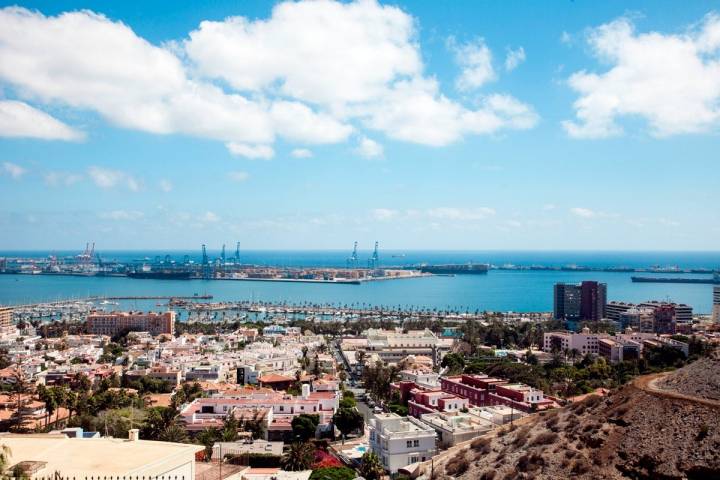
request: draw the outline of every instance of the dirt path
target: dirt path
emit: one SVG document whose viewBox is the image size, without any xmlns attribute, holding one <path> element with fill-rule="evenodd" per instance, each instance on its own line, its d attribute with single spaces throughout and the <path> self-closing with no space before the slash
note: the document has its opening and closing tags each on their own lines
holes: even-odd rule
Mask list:
<svg viewBox="0 0 720 480">
<path fill-rule="evenodd" d="M 656 382 L 673 372 L 663 372 L 661 373 L 647 375 L 636 378 L 633 382 L 633 386 L 644 392 L 660 397 L 681 400 L 696 403 L 714 408 L 720 409 L 720 401 L 697 397 L 680 393 L 676 391 L 667 390 L 659 388 L 656 384 Z"/>
</svg>

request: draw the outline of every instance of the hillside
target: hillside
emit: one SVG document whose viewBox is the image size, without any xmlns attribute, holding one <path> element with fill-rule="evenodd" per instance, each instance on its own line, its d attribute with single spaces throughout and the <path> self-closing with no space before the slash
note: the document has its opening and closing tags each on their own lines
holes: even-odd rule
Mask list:
<svg viewBox="0 0 720 480">
<path fill-rule="evenodd" d="M 652 385 L 654 377 L 641 377 L 637 381 L 614 392 L 606 398 L 592 396 L 583 401 L 561 409 L 533 417 L 512 427 L 503 427 L 494 436 L 477 438 L 470 445 L 435 462 L 434 478 L 455 478 L 475 480 L 583 478 L 636 479 L 720 479 L 720 405 L 706 399 L 670 398 L 675 392 L 665 392 Z M 690 368 L 679 370 L 663 380 L 681 394 L 685 384 L 690 385 L 693 392 L 709 392 L 712 386 L 702 384 L 713 379 L 712 375 L 693 377 L 706 369 L 717 369 L 717 358 Z"/>
<path fill-rule="evenodd" d="M 678 370 L 672 374 L 656 382 L 656 386 L 665 390 L 676 391 L 680 391 L 685 394 L 712 400 L 720 401 L 720 352 L 716 352 L 712 357 L 700 359 Z"/>
</svg>

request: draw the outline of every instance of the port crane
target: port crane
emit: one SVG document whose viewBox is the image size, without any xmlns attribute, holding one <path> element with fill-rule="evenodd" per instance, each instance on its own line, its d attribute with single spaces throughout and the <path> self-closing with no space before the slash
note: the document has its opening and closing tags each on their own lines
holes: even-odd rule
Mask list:
<svg viewBox="0 0 720 480">
<path fill-rule="evenodd" d="M 374 246 L 374 250 L 371 258 L 369 262 L 369 267 L 373 269 L 374 269 L 378 268 L 379 264 L 379 253 L 378 251 L 379 247 L 379 243 L 380 242 L 376 241 Z"/>
<path fill-rule="evenodd" d="M 347 268 L 357 268 L 357 264 L 358 260 L 357 251 L 358 242 L 356 240 L 354 243 L 354 247 L 351 256 L 347 260 Z"/>
<path fill-rule="evenodd" d="M 234 256 L 234 260 L 235 264 L 240 264 L 240 242 L 237 242 Z"/>
<path fill-rule="evenodd" d="M 203 278 L 210 278 L 211 274 L 211 267 L 209 261 L 205 244 L 202 244 L 202 272 Z"/>
</svg>

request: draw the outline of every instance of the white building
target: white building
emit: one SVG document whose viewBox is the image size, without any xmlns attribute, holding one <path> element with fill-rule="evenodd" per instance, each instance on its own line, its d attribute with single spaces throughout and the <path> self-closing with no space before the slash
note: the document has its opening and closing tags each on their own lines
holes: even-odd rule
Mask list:
<svg viewBox="0 0 720 480">
<path fill-rule="evenodd" d="M 98 438 L 71 438 L 63 434 L 0 434 L 0 444 L 9 448 L 8 468 L 13 469 L 16 465 L 24 471 L 27 478 L 48 478 L 58 474 L 61 478 L 76 477 L 104 476 L 116 478 L 124 476 L 133 477 L 157 477 L 193 479 L 195 475 L 195 453 L 204 449 L 199 445 L 139 440 L 137 428 L 130 431 L 130 439 Z"/>
<path fill-rule="evenodd" d="M 437 388 L 440 386 L 439 378 L 439 374 L 431 371 L 415 370 L 403 370 L 399 372 L 402 381 L 411 381 L 420 387 L 428 389 Z"/>
<path fill-rule="evenodd" d="M 438 444 L 440 448 L 447 448 L 457 444 L 474 438 L 487 432 L 496 426 L 492 421 L 471 413 L 451 412 L 453 413 L 441 412 L 436 413 L 430 413 L 421 415 L 420 420 L 435 430 L 439 440 Z"/>
<path fill-rule="evenodd" d="M 713 297 L 712 318 L 713 322 L 720 323 L 720 286 L 713 286 Z"/>
<path fill-rule="evenodd" d="M 560 352 L 576 350 L 583 356 L 586 354 L 598 355 L 598 341 L 602 336 L 598 334 L 592 334 L 588 328 L 584 328 L 581 333 L 567 332 L 549 332 L 544 334 L 543 351 L 550 352 L 557 348 Z"/>
<path fill-rule="evenodd" d="M 393 413 L 375 415 L 369 422 L 370 449 L 379 457 L 384 468 L 392 474 L 396 473 L 401 467 L 428 460 L 436 454 L 436 433 L 434 429 L 423 422 L 411 417 L 401 417 Z"/>
<path fill-rule="evenodd" d="M 366 353 L 370 356 L 375 353 L 384 363 L 397 363 L 409 355 L 426 356 L 433 359 L 434 364 L 438 364 L 444 355 L 452 346 L 454 340 L 441 338 L 428 329 L 409 331 L 405 333 L 401 331 L 370 329 L 365 332 L 367 340 Z"/>
</svg>

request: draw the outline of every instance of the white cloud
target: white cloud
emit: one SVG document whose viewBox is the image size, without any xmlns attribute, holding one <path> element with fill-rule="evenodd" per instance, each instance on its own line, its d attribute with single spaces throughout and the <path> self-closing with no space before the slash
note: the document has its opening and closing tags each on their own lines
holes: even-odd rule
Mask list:
<svg viewBox="0 0 720 480">
<path fill-rule="evenodd" d="M 26 173 L 27 173 L 27 170 L 19 165 L 9 162 L 4 162 L 2 166 L 2 172 L 6 173 L 12 178 L 16 180 L 18 179 Z"/>
<path fill-rule="evenodd" d="M 560 38 L 560 42 L 567 45 L 568 43 L 569 45 L 572 41 L 572 37 L 568 32 L 564 31 L 563 31 Z"/>
<path fill-rule="evenodd" d="M 114 210 L 107 212 L 102 212 L 98 214 L 99 218 L 107 220 L 124 221 L 135 221 L 143 218 L 145 213 L 138 211 Z"/>
<path fill-rule="evenodd" d="M 173 186 L 172 182 L 166 179 L 161 179 L 158 183 L 160 190 L 166 193 L 171 192 L 173 188 Z"/>
<path fill-rule="evenodd" d="M 523 47 L 522 46 L 515 49 L 509 49 L 506 56 L 505 63 L 505 70 L 509 72 L 513 70 L 522 63 L 526 60 L 526 55 Z"/>
<path fill-rule="evenodd" d="M 308 149 L 299 148 L 297 149 L 292 150 L 291 155 L 296 158 L 311 158 L 313 155 L 312 151 Z"/>
<path fill-rule="evenodd" d="M 108 189 L 123 185 L 132 191 L 138 191 L 140 188 L 140 183 L 133 177 L 124 172 L 95 166 L 88 167 L 88 174 L 91 179 L 98 187 Z"/>
<path fill-rule="evenodd" d="M 0 100 L 0 137 L 33 138 L 47 140 L 80 140 L 85 137 L 82 132 L 77 131 L 46 113 L 35 108 L 23 102 L 10 100 Z"/>
<path fill-rule="evenodd" d="M 44 175 L 44 179 L 45 183 L 49 186 L 70 186 L 82 180 L 82 175 L 73 173 L 65 172 L 54 171 L 48 173 Z"/>
<path fill-rule="evenodd" d="M 461 68 L 461 73 L 456 82 L 456 87 L 462 91 L 467 91 L 476 89 L 497 78 L 492 63 L 492 54 L 482 38 L 466 44 L 458 44 L 452 37 L 449 42 L 449 46 L 454 53 L 455 59 L 458 64 Z"/>
<path fill-rule="evenodd" d="M 366 110 L 366 123 L 368 127 L 382 131 L 392 138 L 433 146 L 443 146 L 455 142 L 467 134 L 489 134 L 505 128 L 516 129 L 532 128 L 537 122 L 538 116 L 529 106 L 508 95 L 491 95 L 481 99 L 478 110 L 468 110 L 441 94 L 436 80 L 418 79 L 410 81 L 397 82 L 384 100 Z"/>
<path fill-rule="evenodd" d="M 318 114 L 304 104 L 297 102 L 282 101 L 274 103 L 270 111 L 270 115 L 279 134 L 287 139 L 300 142 L 320 144 L 329 143 L 335 143 L 345 140 L 352 131 L 352 127 L 344 124 L 327 114 Z"/>
<path fill-rule="evenodd" d="M 190 38 L 184 45 L 188 55 L 200 72 L 210 77 L 223 78 L 239 91 L 263 91 L 276 88 L 284 95 L 318 104 L 328 105 L 367 101 L 372 99 L 397 77 L 418 75 L 423 70 L 420 55 L 414 40 L 415 33 L 413 19 L 396 7 L 379 5 L 374 1 L 343 3 L 329 1 L 311 2 L 281 2 L 273 8 L 271 19 L 254 21 L 243 17 L 230 17 L 223 21 L 203 21 L 198 29 L 190 33 Z"/>
<path fill-rule="evenodd" d="M 400 212 L 396 210 L 384 208 L 380 208 L 372 210 L 371 214 L 374 219 L 380 221 L 388 221 L 398 217 Z"/>
<path fill-rule="evenodd" d="M 549 204 L 544 204 L 542 208 L 546 211 L 550 211 L 556 209 L 556 205 L 555 204 L 547 203 Z"/>
<path fill-rule="evenodd" d="M 242 171 L 233 171 L 228 173 L 228 177 L 234 181 L 238 182 L 242 182 L 246 181 L 249 177 L 249 173 Z"/>
<path fill-rule="evenodd" d="M 469 209 L 465 208 L 440 207 L 427 210 L 427 215 L 432 218 L 447 220 L 461 220 L 465 221 L 480 220 L 493 216 L 497 213 L 494 209 L 487 207 L 482 207 Z"/>
<path fill-rule="evenodd" d="M 346 124 L 356 119 L 366 128 L 379 131 L 395 139 L 434 146 L 447 145 L 467 135 L 493 133 L 500 129 L 526 128 L 535 124 L 537 116 L 528 105 L 524 105 L 531 121 L 518 122 L 491 108 L 485 100 L 478 109 L 469 109 L 443 95 L 436 80 L 424 75 L 414 18 L 396 7 L 379 5 L 375 0 L 345 3 L 326 1 L 283 2 L 275 6 L 270 19 L 254 21 L 243 17 L 234 17 L 221 21 L 204 21 L 182 46 L 200 74 L 223 80 L 238 90 L 269 95 L 281 95 L 318 106 L 318 126 L 326 113 L 341 121 L 328 130 L 333 138 L 345 138 L 350 131 Z M 459 59 L 467 71 L 462 86 L 478 86 L 489 79 L 487 57 L 492 55 L 481 41 L 461 46 L 455 45 Z M 315 137 L 311 128 L 303 137 Z M 282 129 L 291 139 L 294 132 Z"/>
<path fill-rule="evenodd" d="M 575 207 L 570 209 L 570 212 L 574 215 L 583 218 L 593 218 L 599 215 L 595 211 L 585 208 L 579 207 Z"/>
<path fill-rule="evenodd" d="M 208 211 L 199 218 L 203 222 L 212 223 L 216 223 L 220 221 L 221 219 L 218 215 L 211 211 Z"/>
<path fill-rule="evenodd" d="M 530 107 L 506 96 L 526 111 L 522 121 L 492 107 L 492 95 L 481 100 L 480 106 L 470 108 L 443 95 L 435 78 L 425 75 L 415 19 L 397 7 L 381 5 L 372 0 L 350 2 L 306 1 L 277 3 L 270 18 L 254 20 L 234 16 L 221 21 L 204 21 L 183 40 L 157 46 L 140 37 L 128 26 L 87 10 L 48 16 L 16 6 L 0 10 L 0 81 L 12 87 L 16 96 L 36 102 L 95 112 L 116 126 L 158 134 L 187 134 L 221 141 L 257 158 L 268 158 L 277 137 L 304 145 L 344 142 L 361 127 L 376 130 L 396 139 L 440 147 L 469 135 L 490 134 L 502 129 L 530 128 L 538 118 Z M 463 84 L 474 88 L 489 80 L 485 58 L 492 54 L 479 42 L 459 47 L 467 74 Z M 78 132 L 67 130 L 54 135 L 77 138 Z"/>
<path fill-rule="evenodd" d="M 272 147 L 265 145 L 250 145 L 231 142 L 226 144 L 226 146 L 230 153 L 237 156 L 242 156 L 251 159 L 257 159 L 270 160 L 274 155 L 274 151 Z"/>
<path fill-rule="evenodd" d="M 381 157 L 384 151 L 383 146 L 377 142 L 371 139 L 366 137 L 362 137 L 359 142 L 357 150 L 360 155 L 366 158 L 374 158 Z"/>
<path fill-rule="evenodd" d="M 19 94 L 45 102 L 58 102 L 76 108 L 96 111 L 115 125 L 155 133 L 182 133 L 230 141 L 263 142 L 272 141 L 274 134 L 271 121 L 265 107 L 236 94 L 226 94 L 212 84 L 190 80 L 181 61 L 170 51 L 153 45 L 138 36 L 126 25 L 88 11 L 68 12 L 52 18 L 19 7 L 0 9 L 0 78 L 17 87 Z"/>
<path fill-rule="evenodd" d="M 591 30 L 587 41 L 595 57 L 610 65 L 610 69 L 603 73 L 577 72 L 570 77 L 568 83 L 580 96 L 574 103 L 576 120 L 562 122 L 569 136 L 579 138 L 602 138 L 620 134 L 624 131 L 618 120 L 630 116 L 639 117 L 647 121 L 651 135 L 660 136 L 703 132 L 715 129 L 720 125 L 720 63 L 717 58 L 720 47 L 720 16 L 711 13 L 697 26 L 681 34 L 637 33 L 632 22 L 625 17 Z"/>
</svg>

